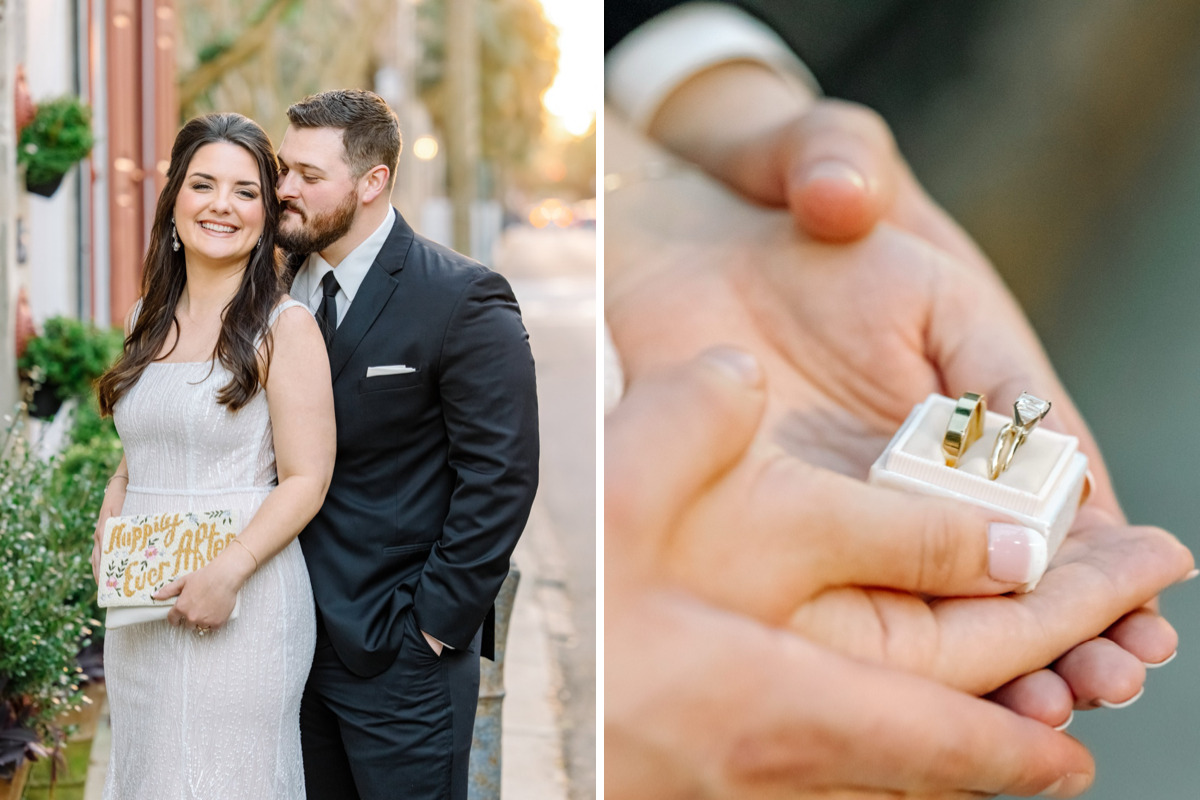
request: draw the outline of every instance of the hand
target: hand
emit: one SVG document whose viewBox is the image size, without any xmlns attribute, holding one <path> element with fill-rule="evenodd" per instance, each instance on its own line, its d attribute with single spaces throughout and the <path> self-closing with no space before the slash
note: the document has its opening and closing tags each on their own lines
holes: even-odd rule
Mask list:
<svg viewBox="0 0 1200 800">
<path fill-rule="evenodd" d="M 101 561 L 104 529 L 107 521 L 111 516 L 118 516 L 123 507 L 128 479 L 119 472 L 110 481 L 105 490 L 96 526 L 94 530 L 93 545 L 90 558 L 94 579 L 99 587 L 99 573 Z"/>
<path fill-rule="evenodd" d="M 994 408 L 1026 389 L 1056 402 L 1047 424 L 1077 435 L 1093 466 L 1095 489 L 1089 505 L 1121 518 L 1096 446 L 1015 303 L 990 269 L 968 265 L 887 223 L 861 241 L 843 246 L 824 245 L 798 235 L 788 215 L 755 208 L 729 195 L 699 174 L 633 185 L 611 196 L 606 206 L 606 316 L 630 377 L 685 359 L 714 344 L 732 343 L 760 356 L 770 378 L 763 439 L 778 443 L 813 464 L 860 478 L 914 404 L 934 390 L 954 396 L 966 390 L 987 392 Z M 1175 631 L 1156 614 L 1138 611 L 1108 630 L 1109 641 L 1084 644 L 1072 662 L 1071 681 L 1088 676 L 1077 697 L 1081 708 L 1102 697 L 1116 702 L 1129 698 L 1131 681 L 1140 686 L 1144 665 L 1168 659 L 1175 646 Z M 1038 688 L 1026 694 L 1017 686 L 1002 695 L 1005 702 L 1028 713 L 1064 719 L 1074 698 L 1064 683 L 1054 693 L 1067 709 L 1051 710 L 1044 675 Z M 606 126 L 609 147 L 644 148 L 617 124 Z M 1113 652 L 1112 641 L 1128 649 L 1122 658 Z"/>
<path fill-rule="evenodd" d="M 976 695 L 996 690 L 1011 679 L 1054 661 L 1071 647 L 1104 631 L 1125 613 L 1185 576 L 1192 567 L 1191 555 L 1173 536 L 1153 529 L 1131 529 L 1102 518 L 1100 511 L 1070 539 L 1033 593 L 992 598 L 1032 578 L 1038 534 L 1024 539 L 997 515 L 963 504 L 883 490 L 810 465 L 767 445 L 747 450 L 761 417 L 765 393 L 732 392 L 712 370 L 689 376 L 691 385 L 650 378 L 612 416 L 634 420 L 607 434 L 617 454 L 640 449 L 641 459 L 619 458 L 620 469 L 606 476 L 606 515 L 613 519 L 630 565 L 727 609 L 791 629 L 847 655 L 900 667 Z M 667 524 L 640 512 L 659 494 L 682 498 Z M 716 350 L 723 363 L 746 355 Z M 1048 721 L 1058 725 L 1069 713 L 1069 704 Z M 991 548 L 1000 538 L 1008 545 L 1002 552 Z M 921 595 L 949 598 L 928 603 Z"/>
<path fill-rule="evenodd" d="M 441 656 L 445 645 L 439 640 L 422 630 L 421 633 L 431 649 L 437 656 Z"/>
<path fill-rule="evenodd" d="M 168 613 L 167 620 L 170 625 L 217 630 L 227 621 L 236 603 L 238 591 L 256 568 L 251 556 L 240 548 L 227 548 L 202 568 L 170 582 L 152 596 L 156 601 L 179 597 Z"/>
<path fill-rule="evenodd" d="M 816 471 L 785 455 L 747 450 L 766 399 L 754 361 L 725 350 L 637 383 L 606 423 L 606 679 L 605 729 L 608 796 L 616 798 L 737 797 L 966 797 L 981 793 L 1076 795 L 1089 786 L 1094 765 L 1080 744 L 1046 726 L 912 674 L 886 668 L 891 661 L 921 673 L 939 663 L 956 678 L 1019 660 L 1024 645 L 1042 649 L 1063 625 L 1054 602 L 1024 607 L 1010 619 L 990 609 L 995 597 L 960 601 L 963 619 L 975 603 L 984 622 L 1000 622 L 1002 631 L 959 626 L 947 649 L 929 627 L 957 628 L 957 620 L 904 621 L 885 640 L 891 647 L 868 660 L 848 658 L 727 608 L 739 605 L 764 609 L 783 593 L 823 596 L 828 587 L 870 577 L 871 585 L 996 592 L 1004 589 L 986 576 L 986 537 L 980 515 L 971 507 L 902 495 L 831 476 L 834 485 L 888 505 L 886 529 L 874 517 L 885 513 L 869 504 L 833 505 L 824 523 L 838 523 L 841 537 L 810 530 L 792 495 Z M 1148 537 L 1150 569 L 1183 549 L 1161 535 Z M 860 632 L 882 610 L 840 608 L 838 621 Z M 714 543 L 721 550 L 702 565 L 695 559 Z M 874 629 L 860 641 L 839 644 L 878 646 Z M 929 663 L 912 657 L 921 646 L 932 651 Z"/>
</svg>

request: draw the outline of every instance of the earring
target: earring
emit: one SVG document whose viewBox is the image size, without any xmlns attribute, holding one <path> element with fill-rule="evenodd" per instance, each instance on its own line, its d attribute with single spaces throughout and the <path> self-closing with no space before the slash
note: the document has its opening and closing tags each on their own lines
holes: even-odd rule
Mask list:
<svg viewBox="0 0 1200 800">
<path fill-rule="evenodd" d="M 173 218 L 171 222 L 172 226 L 171 230 L 172 246 L 173 251 L 178 252 L 181 246 L 177 234 L 175 221 Z"/>
<path fill-rule="evenodd" d="M 260 234 L 256 243 L 256 247 L 261 246 L 262 242 L 262 235 Z"/>
</svg>

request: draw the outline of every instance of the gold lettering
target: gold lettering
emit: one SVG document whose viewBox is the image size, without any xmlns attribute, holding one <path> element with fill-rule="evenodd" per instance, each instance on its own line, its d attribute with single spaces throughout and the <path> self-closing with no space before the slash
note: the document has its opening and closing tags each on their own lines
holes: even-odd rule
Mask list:
<svg viewBox="0 0 1200 800">
<path fill-rule="evenodd" d="M 114 548 L 118 546 L 125 532 L 125 523 L 114 525 L 111 531 L 111 536 L 106 553 L 112 552 Z"/>
<path fill-rule="evenodd" d="M 123 594 L 127 597 L 131 597 L 135 594 L 135 590 L 130 585 L 132 578 L 131 572 L 134 564 L 134 562 L 130 562 L 126 567 L 123 577 L 123 583 L 122 588 Z"/>
<path fill-rule="evenodd" d="M 176 575 L 199 569 L 203 564 L 200 548 L 202 541 L 199 537 L 199 531 L 184 530 L 176 550 L 176 556 L 174 564 L 174 570 Z"/>
</svg>

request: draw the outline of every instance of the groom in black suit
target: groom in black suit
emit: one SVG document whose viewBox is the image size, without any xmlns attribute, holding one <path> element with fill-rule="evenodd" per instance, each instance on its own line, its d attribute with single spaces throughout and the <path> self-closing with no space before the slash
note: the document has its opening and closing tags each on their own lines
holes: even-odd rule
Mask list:
<svg viewBox="0 0 1200 800">
<path fill-rule="evenodd" d="M 333 477 L 322 509 L 300 536 L 312 582 L 318 620 L 316 654 L 300 710 L 305 774 L 309 800 L 404 798 L 408 800 L 464 800 L 481 656 L 492 656 L 492 608 L 535 495 L 539 453 L 534 366 L 516 301 L 505 279 L 464 256 L 418 236 L 389 203 L 400 147 L 399 122 L 381 98 L 363 90 L 343 90 L 314 95 L 288 109 L 290 125 L 280 145 L 280 243 L 293 254 L 289 262 L 292 296 L 310 305 L 326 337 L 334 386 L 338 451 Z"/>
</svg>

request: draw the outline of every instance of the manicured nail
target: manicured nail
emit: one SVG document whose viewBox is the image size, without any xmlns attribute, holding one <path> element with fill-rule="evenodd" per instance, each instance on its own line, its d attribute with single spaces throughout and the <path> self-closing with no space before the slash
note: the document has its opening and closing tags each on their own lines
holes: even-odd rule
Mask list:
<svg viewBox="0 0 1200 800">
<path fill-rule="evenodd" d="M 1180 582 L 1184 582 L 1189 581 L 1195 578 L 1200 575 L 1200 569 L 1196 569 L 1194 568 L 1188 572 Z"/>
<path fill-rule="evenodd" d="M 716 347 L 705 352 L 702 357 L 710 363 L 736 380 L 749 386 L 758 386 L 762 381 L 762 370 L 756 358 L 747 352 L 729 347 Z"/>
<path fill-rule="evenodd" d="M 1097 702 L 1099 706 L 1109 709 L 1121 709 L 1130 706 L 1143 696 L 1145 689 L 1143 686 L 1135 695 L 1125 701 L 1118 702 L 1114 703 L 1100 698 Z"/>
<path fill-rule="evenodd" d="M 1040 579 L 1046 568 L 1048 560 L 1046 540 L 1038 532 L 1030 528 L 1010 523 L 995 522 L 988 525 L 988 571 L 991 578 L 999 582 L 1023 584 Z"/>
<path fill-rule="evenodd" d="M 1056 726 L 1054 726 L 1054 730 L 1060 732 L 1066 730 L 1070 725 L 1073 721 L 1074 717 L 1074 712 L 1075 711 L 1071 710 L 1067 719 L 1062 723 Z"/>
<path fill-rule="evenodd" d="M 861 172 L 849 164 L 843 161 L 830 159 L 817 162 L 804 173 L 802 184 L 807 185 L 819 182 L 832 182 L 850 186 L 859 191 L 867 191 L 867 181 Z"/>
<path fill-rule="evenodd" d="M 1091 784 L 1091 779 L 1087 774 L 1078 773 L 1065 775 L 1040 792 L 1038 796 L 1060 798 L 1068 798 L 1075 797 L 1087 790 Z"/>
<path fill-rule="evenodd" d="M 1166 659 L 1156 663 L 1142 662 L 1147 669 L 1156 669 L 1164 666 L 1172 662 L 1179 655 L 1177 650 L 1171 653 Z"/>
</svg>

